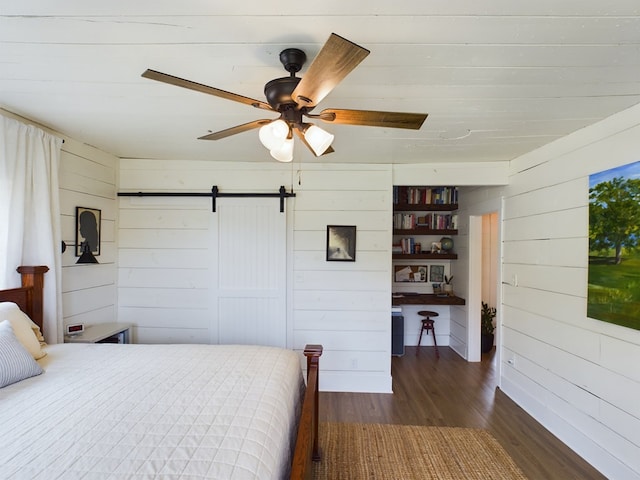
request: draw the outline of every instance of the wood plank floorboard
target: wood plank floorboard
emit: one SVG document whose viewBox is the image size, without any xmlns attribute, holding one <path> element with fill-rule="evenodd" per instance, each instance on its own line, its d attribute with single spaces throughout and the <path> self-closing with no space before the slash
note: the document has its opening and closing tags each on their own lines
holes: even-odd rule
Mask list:
<svg viewBox="0 0 640 480">
<path fill-rule="evenodd" d="M 602 475 L 543 427 L 497 388 L 497 369 L 495 363 L 495 350 L 483 356 L 482 362 L 468 363 L 448 347 L 439 347 L 440 359 L 436 359 L 433 347 L 415 347 L 407 347 L 404 357 L 392 357 L 393 394 L 373 394 L 320 392 L 320 421 L 341 422 L 381 423 L 434 426 L 450 426 L 488 429 L 530 480 L 605 479 Z"/>
</svg>

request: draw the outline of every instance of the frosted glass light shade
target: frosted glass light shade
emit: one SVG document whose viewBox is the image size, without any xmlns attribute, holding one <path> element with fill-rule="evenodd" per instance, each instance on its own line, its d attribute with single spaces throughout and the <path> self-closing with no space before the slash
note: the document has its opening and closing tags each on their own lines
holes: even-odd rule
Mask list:
<svg viewBox="0 0 640 480">
<path fill-rule="evenodd" d="M 270 153 L 272 157 L 281 162 L 291 162 L 293 159 L 293 153 L 294 143 L 293 138 L 287 139 L 286 138 L 282 144 L 279 148 L 270 150 Z"/>
<path fill-rule="evenodd" d="M 259 130 L 259 139 L 264 146 L 271 151 L 280 148 L 287 137 L 289 133 L 289 127 L 285 121 L 279 119 L 262 126 Z"/>
<path fill-rule="evenodd" d="M 314 152 L 316 156 L 321 156 L 330 146 L 334 139 L 334 135 L 312 124 L 309 128 L 307 128 L 304 135 L 307 142 Z"/>
</svg>

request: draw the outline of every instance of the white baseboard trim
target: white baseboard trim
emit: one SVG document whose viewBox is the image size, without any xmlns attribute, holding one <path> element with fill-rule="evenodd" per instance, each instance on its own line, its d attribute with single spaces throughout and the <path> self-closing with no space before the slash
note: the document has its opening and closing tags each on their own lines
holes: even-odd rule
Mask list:
<svg viewBox="0 0 640 480">
<path fill-rule="evenodd" d="M 392 393 L 392 379 L 390 375 L 364 372 L 334 372 L 321 370 L 320 375 L 320 391 L 343 392 L 366 393 Z"/>
</svg>

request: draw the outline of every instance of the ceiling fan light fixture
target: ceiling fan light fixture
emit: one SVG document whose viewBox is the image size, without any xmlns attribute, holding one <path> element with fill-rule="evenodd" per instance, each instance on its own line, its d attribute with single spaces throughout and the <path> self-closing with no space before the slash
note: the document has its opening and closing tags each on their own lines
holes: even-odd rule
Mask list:
<svg viewBox="0 0 640 480">
<path fill-rule="evenodd" d="M 305 130 L 304 135 L 305 139 L 314 152 L 316 156 L 321 156 L 331 145 L 335 137 L 330 133 L 315 125 L 311 125 Z"/>
<path fill-rule="evenodd" d="M 309 66 L 303 78 L 296 77 L 306 60 L 305 52 L 296 48 L 287 48 L 280 53 L 280 61 L 290 76 L 272 79 L 264 85 L 264 92 L 267 102 L 261 101 L 157 71 L 148 69 L 141 75 L 145 78 L 223 98 L 281 115 L 276 120 L 260 119 L 208 134 L 198 138 L 204 140 L 218 140 L 259 128 L 259 139 L 273 157 L 286 162 L 292 161 L 292 142 L 288 142 L 295 133 L 303 144 L 317 157 L 335 152 L 331 145 L 335 136 L 314 125 L 303 121 L 303 116 L 336 124 L 396 128 L 419 130 L 428 114 L 404 112 L 393 112 L 328 108 L 317 114 L 309 113 L 369 55 L 370 51 L 339 35 L 332 33 Z"/>
<path fill-rule="evenodd" d="M 279 148 L 269 150 L 272 157 L 281 162 L 291 162 L 293 159 L 293 153 L 294 143 L 293 138 L 286 138 L 282 144 Z"/>
<path fill-rule="evenodd" d="M 259 138 L 262 144 L 269 150 L 277 150 L 282 147 L 289 134 L 289 125 L 283 120 L 279 119 L 271 122 L 263 126 L 259 129 Z"/>
</svg>

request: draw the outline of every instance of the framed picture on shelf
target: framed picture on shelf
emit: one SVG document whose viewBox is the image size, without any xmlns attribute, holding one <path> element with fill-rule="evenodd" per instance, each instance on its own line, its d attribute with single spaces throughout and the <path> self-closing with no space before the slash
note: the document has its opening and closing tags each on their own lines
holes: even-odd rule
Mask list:
<svg viewBox="0 0 640 480">
<path fill-rule="evenodd" d="M 440 283 L 444 282 L 444 265 L 431 265 L 429 277 L 429 281 L 435 283 Z"/>
<path fill-rule="evenodd" d="M 427 279 L 428 265 L 394 265 L 394 282 L 419 282 L 426 283 Z"/>
<path fill-rule="evenodd" d="M 88 242 L 91 253 L 95 256 L 100 255 L 101 218 L 101 210 L 84 207 L 76 207 L 76 239 L 75 256 L 80 257 L 82 254 L 82 249 L 83 243 Z"/>
<path fill-rule="evenodd" d="M 341 261 L 354 262 L 356 258 L 356 226 L 349 226 L 327 225 L 326 255 L 326 261 Z"/>
</svg>

